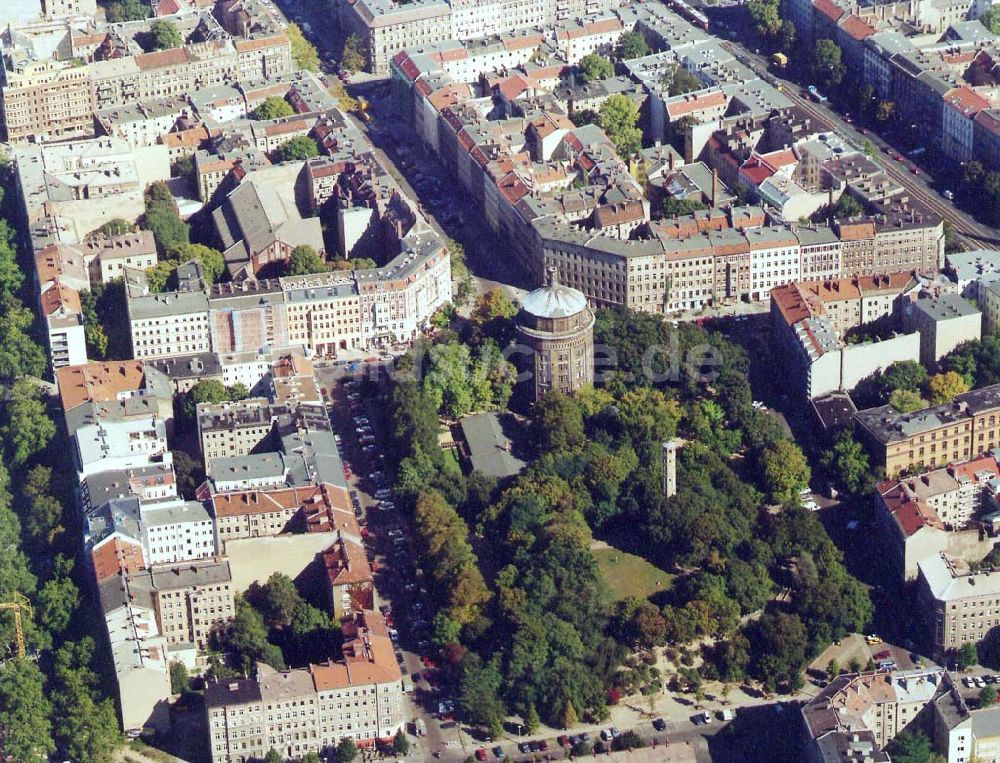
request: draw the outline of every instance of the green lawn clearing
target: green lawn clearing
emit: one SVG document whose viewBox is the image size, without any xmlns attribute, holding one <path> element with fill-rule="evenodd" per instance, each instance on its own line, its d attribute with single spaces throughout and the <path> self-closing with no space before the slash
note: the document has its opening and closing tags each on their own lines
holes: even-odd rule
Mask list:
<svg viewBox="0 0 1000 763">
<path fill-rule="evenodd" d="M 618 600 L 630 597 L 648 598 L 654 594 L 667 590 L 671 587 L 675 576 L 656 567 L 640 557 L 612 548 L 599 548 L 592 551 L 600 571 L 609 587 Z"/>
</svg>

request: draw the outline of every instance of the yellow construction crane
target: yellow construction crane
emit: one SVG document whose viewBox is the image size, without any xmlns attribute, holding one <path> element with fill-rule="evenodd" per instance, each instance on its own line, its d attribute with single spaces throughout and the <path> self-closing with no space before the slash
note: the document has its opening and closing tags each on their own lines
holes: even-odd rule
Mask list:
<svg viewBox="0 0 1000 763">
<path fill-rule="evenodd" d="M 14 616 L 15 634 L 18 653 L 18 657 L 22 659 L 26 658 L 26 650 L 21 612 L 25 610 L 29 616 L 33 616 L 32 608 L 27 598 L 21 594 L 15 593 L 13 602 L 0 602 L 0 611 L 7 610 L 11 610 Z"/>
</svg>

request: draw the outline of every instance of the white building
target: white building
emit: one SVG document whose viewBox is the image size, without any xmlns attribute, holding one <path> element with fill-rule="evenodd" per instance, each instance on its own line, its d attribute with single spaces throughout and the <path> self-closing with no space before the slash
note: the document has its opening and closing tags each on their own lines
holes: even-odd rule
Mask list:
<svg viewBox="0 0 1000 763">
<path fill-rule="evenodd" d="M 166 357 L 201 353 L 211 350 L 209 322 L 209 303 L 206 294 L 200 291 L 151 294 L 127 299 L 133 352 L 136 359 Z"/>
<path fill-rule="evenodd" d="M 141 507 L 141 514 L 145 537 L 145 557 L 149 565 L 174 563 L 211 557 L 216 554 L 213 521 L 203 505 L 199 502 L 178 500 L 173 502 L 148 504 Z"/>
</svg>

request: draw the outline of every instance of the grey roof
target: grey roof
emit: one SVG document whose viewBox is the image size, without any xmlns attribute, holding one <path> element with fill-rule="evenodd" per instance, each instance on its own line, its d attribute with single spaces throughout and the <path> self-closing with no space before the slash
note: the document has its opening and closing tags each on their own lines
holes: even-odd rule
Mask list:
<svg viewBox="0 0 1000 763">
<path fill-rule="evenodd" d="M 301 485 L 327 483 L 346 488 L 347 484 L 341 459 L 325 406 L 316 404 L 300 404 L 295 411 L 277 418 L 277 431 L 289 472 L 288 479 L 290 485 Z"/>
<path fill-rule="evenodd" d="M 157 591 L 171 590 L 192 587 L 214 585 L 231 582 L 232 578 L 229 561 L 225 558 L 221 559 L 179 563 L 171 566 L 161 566 L 141 573 L 142 577 L 148 575 L 153 588 Z"/>
<path fill-rule="evenodd" d="M 103 613 L 108 614 L 129 604 L 147 609 L 153 609 L 153 602 L 152 591 L 147 587 L 140 585 L 133 585 L 124 575 L 114 575 L 98 585 L 98 590 Z"/>
<path fill-rule="evenodd" d="M 961 317 L 966 317 L 980 314 L 979 310 L 959 295 L 948 293 L 935 298 L 919 299 L 909 302 L 909 308 L 923 313 L 932 320 L 939 322 Z"/>
<path fill-rule="evenodd" d="M 121 498 L 116 498 L 99 505 L 89 513 L 85 520 L 87 525 L 86 533 L 90 544 L 95 544 L 113 533 L 117 532 L 136 540 L 142 540 L 142 529 L 140 507 L 138 499 L 134 495 Z"/>
<path fill-rule="evenodd" d="M 504 434 L 497 413 L 480 413 L 462 419 L 460 424 L 464 438 L 468 446 L 470 460 L 475 471 L 499 478 L 512 476 L 522 471 L 526 464 L 510 452 L 512 441 Z"/>
<path fill-rule="evenodd" d="M 220 480 L 227 481 L 231 480 L 277 478 L 284 476 L 288 470 L 283 454 L 272 452 L 230 457 L 219 457 L 210 460 L 209 467 L 214 480 Z"/>
<path fill-rule="evenodd" d="M 163 479 L 174 476 L 172 466 L 167 464 L 155 463 L 145 466 L 122 470 L 113 470 L 96 473 L 88 476 L 81 485 L 82 496 L 85 504 L 96 508 L 114 499 L 132 497 L 128 481 L 132 478 L 144 479 L 155 478 L 159 475 Z"/>
<path fill-rule="evenodd" d="M 197 379 L 222 375 L 222 367 L 218 355 L 213 352 L 206 352 L 196 354 L 146 360 L 146 364 L 155 368 L 172 380 Z"/>
<path fill-rule="evenodd" d="M 204 292 L 198 291 L 189 291 L 181 292 L 173 291 L 132 298 L 128 299 L 128 307 L 130 316 L 133 320 L 140 319 L 151 319 L 183 314 L 207 313 L 209 306 L 208 299 Z"/>
<path fill-rule="evenodd" d="M 576 289 L 554 282 L 549 285 L 539 288 L 525 295 L 522 301 L 522 307 L 524 311 L 534 316 L 545 318 L 562 318 L 574 316 L 587 309 L 587 300 L 584 294 Z"/>
<path fill-rule="evenodd" d="M 950 253 L 946 255 L 946 263 L 959 283 L 966 282 L 982 278 L 992 280 L 1000 279 L 1000 251 L 984 249 L 971 251 Z"/>
<path fill-rule="evenodd" d="M 204 703 L 208 708 L 247 704 L 262 701 L 260 687 L 257 681 L 250 679 L 234 678 L 225 681 L 208 683 L 205 690 Z"/>
<path fill-rule="evenodd" d="M 973 734 L 975 738 L 982 739 L 1000 736 L 1000 708 L 991 708 L 993 709 L 979 711 L 971 714 Z"/>
<path fill-rule="evenodd" d="M 212 520 L 202 503 L 194 501 L 179 501 L 164 505 L 151 504 L 144 506 L 142 513 L 143 519 L 146 525 L 151 527 L 156 526 L 189 522 L 207 522 Z"/>
</svg>

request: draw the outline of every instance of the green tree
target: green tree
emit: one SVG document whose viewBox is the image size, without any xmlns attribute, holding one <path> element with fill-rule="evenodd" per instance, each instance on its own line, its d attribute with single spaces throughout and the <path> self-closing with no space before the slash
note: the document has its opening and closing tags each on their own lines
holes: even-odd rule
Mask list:
<svg viewBox="0 0 1000 763">
<path fill-rule="evenodd" d="M 926 384 L 928 375 L 924 366 L 915 361 L 896 361 L 887 367 L 883 372 L 878 382 L 878 393 L 881 401 L 887 401 L 893 391 L 900 390 L 919 392 Z"/>
<path fill-rule="evenodd" d="M 464 716 L 469 722 L 486 730 L 492 731 L 501 726 L 503 720 L 506 716 L 506 709 L 500 695 L 502 677 L 495 663 L 482 665 L 480 660 L 470 658 L 459 682 L 459 697 L 458 704 Z"/>
<path fill-rule="evenodd" d="M 292 138 L 281 145 L 274 152 L 275 157 L 278 162 L 302 161 L 319 155 L 319 148 L 317 142 L 312 137 L 300 135 Z"/>
<path fill-rule="evenodd" d="M 955 371 L 947 371 L 930 377 L 927 382 L 926 389 L 929 401 L 933 406 L 949 402 L 958 395 L 968 391 L 969 386 L 965 379 Z"/>
<path fill-rule="evenodd" d="M 71 576 L 74 563 L 72 559 L 60 554 L 54 557 L 52 574 L 39 591 L 36 608 L 39 623 L 52 634 L 62 633 L 70 623 L 79 603 L 80 593 Z"/>
<path fill-rule="evenodd" d="M 578 66 L 582 76 L 585 81 L 596 81 L 606 79 L 613 76 L 614 70 L 610 61 L 606 58 L 597 54 L 591 54 L 584 56 L 579 62 Z"/>
<path fill-rule="evenodd" d="M 266 121 L 292 116 L 295 112 L 289 103 L 281 96 L 269 96 L 253 110 L 251 115 L 254 119 Z"/>
<path fill-rule="evenodd" d="M 341 63 L 342 68 L 350 73 L 361 71 L 365 66 L 367 59 L 367 55 L 364 42 L 360 36 L 356 33 L 350 35 L 345 41 L 342 54 Z"/>
<path fill-rule="evenodd" d="M 576 127 L 581 127 L 590 124 L 599 124 L 600 120 L 600 115 L 595 111 L 591 109 L 577 109 L 572 112 L 570 119 Z"/>
<path fill-rule="evenodd" d="M 661 207 L 662 215 L 667 218 L 677 216 L 687 215 L 699 210 L 705 209 L 706 205 L 702 201 L 695 199 L 682 199 L 668 196 L 664 198 Z"/>
<path fill-rule="evenodd" d="M 831 448 L 822 453 L 821 462 L 824 469 L 833 476 L 839 488 L 853 495 L 861 495 L 873 486 L 873 480 L 869 458 L 863 446 L 847 430 L 840 433 Z"/>
<path fill-rule="evenodd" d="M 642 140 L 642 131 L 636 126 L 640 115 L 637 106 L 628 96 L 621 94 L 613 94 L 600 106 L 600 126 L 615 145 L 620 155 L 624 157 L 630 156 L 635 153 L 641 148 Z"/>
<path fill-rule="evenodd" d="M 41 377 L 47 365 L 47 359 L 45 353 L 29 334 L 33 321 L 33 315 L 15 297 L 0 298 L 0 314 L 4 315 L 5 320 L 0 323 L 0 379 L 8 383 L 21 376 Z"/>
<path fill-rule="evenodd" d="M 930 739 L 921 731 L 904 730 L 891 741 L 885 750 L 891 755 L 892 763 L 937 763 L 943 759 L 934 753 Z"/>
<path fill-rule="evenodd" d="M 142 0 L 115 0 L 106 5 L 106 18 L 109 23 L 120 23 L 124 22 L 142 20 L 148 17 L 151 13 L 149 5 L 142 2 Z"/>
<path fill-rule="evenodd" d="M 92 668 L 95 658 L 94 641 L 88 637 L 78 642 L 66 642 L 56 651 L 50 684 L 53 709 L 53 726 L 56 745 L 61 758 L 77 761 L 92 761 L 96 763 L 111 763 L 123 741 L 119 730 L 117 712 L 113 701 L 102 694 L 98 677 Z"/>
<path fill-rule="evenodd" d="M 47 549 L 64 530 L 62 525 L 63 505 L 52 493 L 52 471 L 50 467 L 38 464 L 31 468 L 25 476 L 21 489 L 22 500 L 20 506 L 23 525 L 27 540 L 32 547 L 39 549 Z"/>
<path fill-rule="evenodd" d="M 284 763 L 284 758 L 276 750 L 272 748 L 267 753 L 264 759 L 264 763 Z"/>
<path fill-rule="evenodd" d="M 585 434 L 582 411 L 578 403 L 572 398 L 558 391 L 553 391 L 548 393 L 533 405 L 531 417 L 533 438 L 539 453 L 573 449 L 582 446 L 585 440 Z"/>
<path fill-rule="evenodd" d="M 168 285 L 175 272 L 177 265 L 176 261 L 168 260 L 164 260 L 159 262 L 154 266 L 147 268 L 145 272 L 149 291 L 153 293 L 161 293 L 167 290 Z"/>
<path fill-rule="evenodd" d="M 978 663 L 978 655 L 975 643 L 967 642 L 957 650 L 956 657 L 956 661 L 960 670 L 964 670 Z"/>
<path fill-rule="evenodd" d="M 177 660 L 170 661 L 169 670 L 171 689 L 171 694 L 182 694 L 188 692 L 190 687 L 190 677 L 187 668 L 184 663 Z"/>
<path fill-rule="evenodd" d="M 15 467 L 22 467 L 32 458 L 46 448 L 55 434 L 55 425 L 47 413 L 41 398 L 41 391 L 35 384 L 27 380 L 19 380 L 14 384 L 4 411 L 4 423 L 0 428 L 7 446 L 10 463 Z"/>
<path fill-rule="evenodd" d="M 152 232 L 161 256 L 165 256 L 169 253 L 188 243 L 190 239 L 190 228 L 178 215 L 175 208 L 164 203 L 155 203 L 147 206 L 147 211 L 144 218 L 146 228 Z"/>
<path fill-rule="evenodd" d="M 485 323 L 498 319 L 510 319 L 517 315 L 518 309 L 502 287 L 494 287 L 476 298 L 473 316 L 478 323 Z"/>
<path fill-rule="evenodd" d="M 943 229 L 945 244 L 945 253 L 952 253 L 964 251 L 965 247 L 963 243 L 959 240 L 956 228 L 952 221 L 947 219 L 943 221 Z"/>
<path fill-rule="evenodd" d="M 248 593 L 248 597 L 254 605 L 261 613 L 268 627 L 279 628 L 290 625 L 295 611 L 302 603 L 302 599 L 293 581 L 284 573 L 274 572 L 264 586 L 259 587 L 259 591 L 254 592 L 252 597 L 253 585 Z"/>
<path fill-rule="evenodd" d="M 929 405 L 918 393 L 910 390 L 902 389 L 897 389 L 892 392 L 889 399 L 889 403 L 893 408 L 902 413 L 908 413 L 925 408 Z"/>
<path fill-rule="evenodd" d="M 219 403 L 237 399 L 234 395 L 235 390 L 224 385 L 218 379 L 202 379 L 193 386 L 186 394 L 184 399 L 183 410 L 187 418 L 193 420 L 196 413 L 197 405 L 201 403 Z"/>
<path fill-rule="evenodd" d="M 111 237 L 133 232 L 135 229 L 135 224 L 123 218 L 113 218 L 101 226 L 96 232 L 105 236 Z"/>
<path fill-rule="evenodd" d="M 184 43 L 184 40 L 176 26 L 172 22 L 165 20 L 159 19 L 152 22 L 149 29 L 149 39 L 151 50 L 157 51 L 181 47 Z"/>
<path fill-rule="evenodd" d="M 529 735 L 536 732 L 540 724 L 540 718 L 534 704 L 529 704 L 523 718 L 526 731 Z"/>
<path fill-rule="evenodd" d="M 172 256 L 179 265 L 194 260 L 200 261 L 206 282 L 214 283 L 219 281 L 225 269 L 223 254 L 219 250 L 200 244 L 187 243 L 178 247 L 172 252 Z"/>
<path fill-rule="evenodd" d="M 834 41 L 827 39 L 819 39 L 815 44 L 813 51 L 813 72 L 821 87 L 827 91 L 837 87 L 844 77 L 845 68 L 842 62 L 842 54 L 839 47 Z"/>
<path fill-rule="evenodd" d="M 617 42 L 615 50 L 615 56 L 620 60 L 626 60 L 640 58 L 649 54 L 650 49 L 645 37 L 638 33 L 629 31 L 622 34 Z"/>
<path fill-rule="evenodd" d="M 241 672 L 251 674 L 257 661 L 263 662 L 278 670 L 284 670 L 286 665 L 280 649 L 268 641 L 268 631 L 261 614 L 242 597 L 236 599 L 236 616 L 228 623 L 217 627 L 213 633 L 211 641 L 213 648 L 226 653 L 229 663 Z"/>
<path fill-rule="evenodd" d="M 403 729 L 398 729 L 393 740 L 393 751 L 396 756 L 404 757 L 408 755 L 410 750 L 410 744 Z"/>
<path fill-rule="evenodd" d="M 293 276 L 306 275 L 329 271 L 329 266 L 313 247 L 306 245 L 301 245 L 294 248 L 290 256 L 286 275 Z"/>
<path fill-rule="evenodd" d="M 344 737 L 335 749 L 333 757 L 336 763 L 352 763 L 358 757 L 358 750 L 352 738 Z"/>
<path fill-rule="evenodd" d="M 760 458 L 761 482 L 773 503 L 784 504 L 796 499 L 801 489 L 807 487 L 811 476 L 808 464 L 800 448 L 794 443 L 788 440 L 781 440 L 766 448 Z"/>
<path fill-rule="evenodd" d="M 991 684 L 983 688 L 979 693 L 979 699 L 981 707 L 989 707 L 997 702 L 998 694 L 996 689 Z"/>
<path fill-rule="evenodd" d="M 44 689 L 45 678 L 36 663 L 26 660 L 7 660 L 0 670 L 0 726 L 4 731 L 4 752 L 18 762 L 29 763 L 47 761 L 49 755 L 55 752 L 55 744 L 52 736 L 51 705 Z"/>
<path fill-rule="evenodd" d="M 781 32 L 782 22 L 779 11 L 778 3 L 771 0 L 751 0 L 747 4 L 747 9 L 752 23 L 757 34 L 766 39 L 775 39 Z"/>
<path fill-rule="evenodd" d="M 303 35 L 299 25 L 290 22 L 284 30 L 289 39 L 293 60 L 297 69 L 318 72 L 320 68 L 320 60 L 316 48 Z"/>
<path fill-rule="evenodd" d="M 864 210 L 860 202 L 853 196 L 846 192 L 841 195 L 833 209 L 833 216 L 838 219 L 844 219 L 856 217 L 862 215 Z"/>
<path fill-rule="evenodd" d="M 24 281 L 24 276 L 17 262 L 16 249 L 16 234 L 6 220 L 0 219 L 0 296 L 7 298 L 12 297 L 21 287 Z"/>
<path fill-rule="evenodd" d="M 701 80 L 679 64 L 674 66 L 670 73 L 664 77 L 665 81 L 669 79 L 668 86 L 668 94 L 671 96 L 676 96 L 700 90 L 705 87 Z"/>
<path fill-rule="evenodd" d="M 782 21 L 777 38 L 778 46 L 782 52 L 789 54 L 794 51 L 797 40 L 797 31 L 795 25 L 791 20 L 786 19 Z"/>
</svg>

